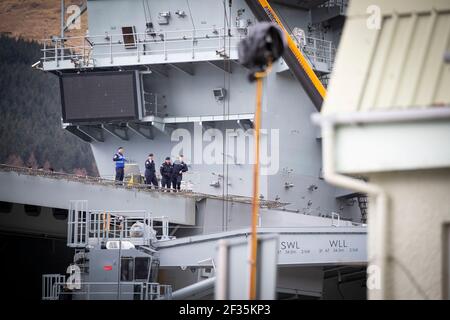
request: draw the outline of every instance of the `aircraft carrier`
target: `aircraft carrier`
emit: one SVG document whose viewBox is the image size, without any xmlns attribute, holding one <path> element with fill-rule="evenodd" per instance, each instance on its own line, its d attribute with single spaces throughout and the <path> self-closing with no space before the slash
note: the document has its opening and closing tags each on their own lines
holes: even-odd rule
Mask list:
<svg viewBox="0 0 450 320">
<path fill-rule="evenodd" d="M 238 45 L 259 21 L 270 21 L 286 32 L 289 42 L 282 58 L 274 63 L 263 84 L 258 233 L 262 239 L 276 238 L 275 270 L 265 270 L 268 279 L 274 276 L 273 289 L 258 289 L 258 297 L 272 299 L 366 299 L 366 231 L 367 198 L 365 194 L 329 185 L 323 178 L 321 130 L 311 122 L 311 115 L 320 111 L 346 17 L 347 1 L 295 0 L 262 1 L 256 0 L 88 0 L 68 19 L 63 15 L 60 34 L 43 41 L 42 59 L 34 65 L 36 72 L 49 72 L 60 79 L 62 128 L 89 143 L 94 154 L 100 177 L 88 177 L 2 165 L 0 169 L 1 227 L 9 232 L 51 239 L 65 239 L 73 259 L 61 270 L 42 270 L 41 298 L 45 300 L 78 299 L 129 299 L 133 300 L 247 298 L 246 273 L 242 271 L 241 285 L 221 292 L 224 269 L 238 271 L 231 261 L 219 257 L 222 244 L 246 243 L 250 233 L 255 109 L 255 84 L 248 81 L 248 70 L 239 63 Z M 157 169 L 168 155 L 174 159 L 182 153 L 189 169 L 183 176 L 181 193 L 151 189 L 143 183 L 144 163 L 149 153 L 154 153 Z M 125 182 L 118 185 L 114 180 L 113 156 L 120 145 L 129 161 L 125 167 Z M 71 26 L 86 12 L 89 18 L 86 36 L 70 37 Z M 62 0 L 62 13 L 67 9 Z"/>
</svg>

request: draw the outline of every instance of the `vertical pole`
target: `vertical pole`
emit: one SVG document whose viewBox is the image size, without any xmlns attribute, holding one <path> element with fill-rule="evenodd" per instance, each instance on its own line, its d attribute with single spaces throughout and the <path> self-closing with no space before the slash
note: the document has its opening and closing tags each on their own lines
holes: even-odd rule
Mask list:
<svg viewBox="0 0 450 320">
<path fill-rule="evenodd" d="M 138 36 L 135 30 L 133 30 L 133 36 L 136 44 L 137 56 L 137 62 L 140 62 L 140 58 L 139 43 Z"/>
<path fill-rule="evenodd" d="M 73 206 L 72 200 L 69 204 L 69 213 L 68 218 L 67 235 L 67 244 L 68 246 L 71 242 L 71 223 L 72 217 L 71 219 L 73 212 L 72 214 Z"/>
<path fill-rule="evenodd" d="M 78 214 L 76 202 L 74 202 L 73 217 L 74 217 L 73 222 L 73 233 L 74 245 L 78 245 L 78 238 L 79 234 L 78 223 Z"/>
<path fill-rule="evenodd" d="M 58 52 L 58 41 L 56 38 L 55 43 L 54 52 L 55 60 L 57 64 L 57 67 L 59 67 Z"/>
<path fill-rule="evenodd" d="M 221 46 L 221 36 L 220 32 L 218 32 L 218 36 L 219 44 L 218 49 L 221 50 L 222 49 Z"/>
<path fill-rule="evenodd" d="M 88 209 L 88 205 L 87 200 L 85 203 L 84 201 L 84 205 L 86 220 L 86 224 L 85 228 L 86 236 L 85 234 L 86 240 L 86 244 L 88 244 L 89 234 L 90 236 L 91 231 L 91 227 L 90 214 Z M 95 227 L 94 228 L 95 230 Z"/>
<path fill-rule="evenodd" d="M 87 62 L 86 55 L 86 40 L 85 36 L 82 37 L 83 45 L 83 64 L 86 65 L 86 60 Z"/>
<path fill-rule="evenodd" d="M 121 292 L 120 284 L 121 278 L 120 280 L 121 274 L 121 258 L 122 240 L 122 231 L 123 217 L 119 216 L 118 220 L 120 221 L 119 228 L 120 229 L 119 232 L 120 236 L 119 241 L 118 263 L 117 262 L 118 268 L 118 274 L 117 293 L 117 300 L 120 300 L 120 290 Z"/>
<path fill-rule="evenodd" d="M 141 73 L 139 73 L 139 78 L 141 94 L 141 111 L 142 117 L 146 116 L 145 96 L 143 74 Z"/>
<path fill-rule="evenodd" d="M 260 158 L 260 135 L 262 106 L 262 101 L 263 79 L 271 69 L 271 61 L 269 61 L 265 71 L 255 73 L 256 83 L 256 102 L 254 126 L 255 161 L 253 171 L 253 190 L 251 226 L 250 255 L 250 277 L 249 300 L 256 300 L 257 278 L 256 280 L 257 268 L 257 227 L 259 223 L 259 178 L 260 170 L 259 166 Z"/>
<path fill-rule="evenodd" d="M 112 34 L 109 39 L 110 55 L 110 63 L 113 64 L 113 60 L 112 45 Z"/>
<path fill-rule="evenodd" d="M 313 55 L 314 65 L 317 65 L 317 50 L 318 50 L 317 46 L 317 42 L 316 38 L 313 38 Z"/>
<path fill-rule="evenodd" d="M 168 239 L 169 235 L 169 225 L 168 218 L 166 217 L 163 218 L 164 227 L 163 232 L 165 240 L 166 239 Z"/>
<path fill-rule="evenodd" d="M 94 213 L 94 221 L 97 220 L 97 225 L 96 230 L 95 237 L 97 237 L 97 243 L 100 244 L 101 228 L 100 222 L 102 215 L 101 213 Z"/>
<path fill-rule="evenodd" d="M 61 0 L 61 16 L 60 20 L 61 26 L 61 32 L 60 36 L 61 46 L 60 45 L 61 49 L 60 59 L 63 60 L 64 58 L 64 37 L 65 13 L 65 7 L 64 0 Z M 59 67 L 59 62 L 58 65 Z"/>
<path fill-rule="evenodd" d="M 256 300 L 256 288 L 257 258 L 257 230 L 258 220 L 259 198 L 259 169 L 260 147 L 260 137 L 261 115 L 262 85 L 262 79 L 263 75 L 259 74 L 256 74 L 256 99 L 255 122 L 254 129 L 255 161 L 253 169 L 253 193 L 252 210 L 251 241 L 250 264 L 250 285 L 249 300 Z"/>
<path fill-rule="evenodd" d="M 166 61 L 167 59 L 167 55 L 166 40 L 166 32 L 164 32 L 163 35 L 163 41 L 164 55 Z"/>
<path fill-rule="evenodd" d="M 218 253 L 217 253 L 219 264 L 217 269 L 217 273 L 215 289 L 215 299 L 220 300 L 224 300 L 228 299 L 228 269 L 229 271 L 228 264 L 228 248 L 227 241 L 223 239 L 218 241 Z"/>
<path fill-rule="evenodd" d="M 194 49 L 195 51 L 194 45 L 195 47 L 195 39 L 196 35 L 195 32 L 195 28 L 192 32 L 192 58 L 193 60 L 195 56 Z"/>
<path fill-rule="evenodd" d="M 65 22 L 64 24 L 65 16 L 65 7 L 64 0 L 61 0 L 61 22 L 60 20 L 61 26 L 61 39 L 65 38 L 64 37 L 64 26 Z"/>
</svg>

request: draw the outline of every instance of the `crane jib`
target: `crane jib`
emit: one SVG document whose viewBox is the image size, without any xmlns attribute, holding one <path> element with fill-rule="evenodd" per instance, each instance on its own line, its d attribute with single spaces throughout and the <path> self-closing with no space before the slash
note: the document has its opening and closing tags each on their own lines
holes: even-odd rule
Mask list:
<svg viewBox="0 0 450 320">
<path fill-rule="evenodd" d="M 284 32 L 286 36 L 289 50 L 285 50 L 283 57 L 285 61 L 312 101 L 318 111 L 320 110 L 323 100 L 326 94 L 326 90 L 309 64 L 289 34 L 279 18 L 266 0 L 246 0 L 246 3 L 258 19 L 262 21 L 268 21 L 276 23 Z"/>
</svg>

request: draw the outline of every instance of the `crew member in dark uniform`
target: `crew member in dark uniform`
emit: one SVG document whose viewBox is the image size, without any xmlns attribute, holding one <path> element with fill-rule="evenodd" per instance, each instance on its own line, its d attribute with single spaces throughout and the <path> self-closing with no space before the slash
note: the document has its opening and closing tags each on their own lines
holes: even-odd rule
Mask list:
<svg viewBox="0 0 450 320">
<path fill-rule="evenodd" d="M 158 182 L 156 176 L 155 163 L 153 159 L 153 153 L 150 153 L 145 163 L 145 180 L 146 184 L 150 187 L 152 184 L 156 190 L 157 188 L 158 190 Z"/>
<path fill-rule="evenodd" d="M 164 162 L 160 167 L 161 181 L 161 185 L 163 189 L 165 188 L 166 190 L 170 192 L 171 183 L 173 168 L 170 158 L 171 157 L 166 157 Z"/>
<path fill-rule="evenodd" d="M 119 181 L 121 182 L 118 184 L 121 184 L 124 178 L 124 170 L 125 162 L 128 161 L 123 155 L 124 151 L 123 147 L 119 147 L 113 158 L 113 162 L 114 161 L 116 165 L 115 166 L 116 173 L 115 177 L 116 183 Z"/>
<path fill-rule="evenodd" d="M 180 155 L 177 160 L 174 161 L 173 165 L 172 182 L 172 186 L 175 191 L 179 191 L 181 189 L 182 173 L 188 171 L 188 166 L 184 163 L 183 159 L 183 155 Z"/>
</svg>

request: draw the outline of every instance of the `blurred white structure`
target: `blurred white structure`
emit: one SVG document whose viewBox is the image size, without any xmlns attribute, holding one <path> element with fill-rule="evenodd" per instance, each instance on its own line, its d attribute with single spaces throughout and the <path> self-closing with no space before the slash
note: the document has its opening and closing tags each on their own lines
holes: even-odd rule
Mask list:
<svg viewBox="0 0 450 320">
<path fill-rule="evenodd" d="M 419 1 L 404 0 L 390 1 L 351 1 L 327 96 L 320 116 L 314 118 L 322 126 L 324 178 L 330 183 L 369 194 L 369 265 L 368 293 L 369 299 L 449 299 L 450 167 L 450 65 L 445 58 L 450 50 L 450 1 L 441 0 Z"/>
</svg>

